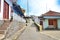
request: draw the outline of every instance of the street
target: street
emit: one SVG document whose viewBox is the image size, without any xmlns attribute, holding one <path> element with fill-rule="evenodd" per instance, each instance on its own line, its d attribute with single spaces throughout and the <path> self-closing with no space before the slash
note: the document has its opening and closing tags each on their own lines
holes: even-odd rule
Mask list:
<svg viewBox="0 0 60 40">
<path fill-rule="evenodd" d="M 26 27 L 25 31 L 21 34 L 17 40 L 57 40 L 55 39 L 54 39 L 46 35 L 42 34 L 38 31 L 37 30 L 35 25 L 32 21 L 30 24 L 32 25 Z"/>
</svg>

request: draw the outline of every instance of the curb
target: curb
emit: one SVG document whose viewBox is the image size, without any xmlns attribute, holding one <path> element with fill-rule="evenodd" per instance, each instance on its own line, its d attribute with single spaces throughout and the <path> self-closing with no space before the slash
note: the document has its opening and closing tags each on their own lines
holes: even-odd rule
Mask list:
<svg viewBox="0 0 60 40">
<path fill-rule="evenodd" d="M 40 33 L 48 36 L 54 39 L 59 40 L 60 40 L 60 39 L 57 38 L 48 34 L 41 32 Z"/>
</svg>

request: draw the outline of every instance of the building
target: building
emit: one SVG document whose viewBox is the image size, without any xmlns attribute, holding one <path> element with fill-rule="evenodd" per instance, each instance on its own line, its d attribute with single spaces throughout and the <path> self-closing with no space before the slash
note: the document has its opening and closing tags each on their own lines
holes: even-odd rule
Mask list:
<svg viewBox="0 0 60 40">
<path fill-rule="evenodd" d="M 50 10 L 51 11 L 49 11 L 42 15 L 42 20 L 41 22 L 40 20 L 40 25 L 42 21 L 42 23 L 43 29 L 60 29 L 60 13 L 59 12 L 55 12 Z"/>
<path fill-rule="evenodd" d="M 0 20 L 10 20 L 11 16 L 10 13 L 11 15 L 11 8 L 8 3 L 4 0 L 0 0 Z"/>
<path fill-rule="evenodd" d="M 21 8 L 21 10 L 20 9 L 18 13 L 14 11 L 5 0 L 0 0 L 0 20 L 10 20 L 12 15 L 14 19 L 17 19 L 17 17 L 16 16 L 20 16 L 15 14 L 17 14 L 20 13 L 20 15 L 22 15 L 22 13 L 25 13 L 25 10 Z M 18 11 L 17 9 L 16 11 Z M 21 11 L 22 10 L 22 11 Z M 21 13 L 20 12 L 21 12 Z M 24 15 L 24 14 L 23 15 Z M 16 16 L 15 16 L 16 15 Z"/>
</svg>

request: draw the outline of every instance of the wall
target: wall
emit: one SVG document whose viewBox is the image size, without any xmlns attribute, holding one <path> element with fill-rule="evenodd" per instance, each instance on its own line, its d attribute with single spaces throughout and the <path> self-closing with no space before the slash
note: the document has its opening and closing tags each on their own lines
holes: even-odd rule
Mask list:
<svg viewBox="0 0 60 40">
<path fill-rule="evenodd" d="M 44 19 L 43 24 L 43 29 L 44 29 L 48 27 L 48 19 Z"/>
<path fill-rule="evenodd" d="M 9 5 L 9 21 L 11 18 L 11 13 L 12 15 L 11 11 L 11 7 Z"/>
<path fill-rule="evenodd" d="M 40 21 L 38 17 L 36 16 L 32 16 L 32 18 L 34 21 L 35 22 L 39 24 L 40 24 Z"/>
<path fill-rule="evenodd" d="M 47 28 L 48 25 L 46 24 L 48 24 L 47 21 L 48 23 L 47 19 L 57 19 L 57 26 L 59 30 L 60 28 L 60 16 L 44 16 L 45 20 L 43 24 L 43 27 L 46 28 Z"/>
<path fill-rule="evenodd" d="M 15 13 L 13 13 L 13 20 L 16 20 L 22 22 L 26 22 L 26 20 L 22 17 L 21 17 Z"/>
<path fill-rule="evenodd" d="M 60 29 L 60 19 L 57 20 L 58 29 Z"/>
<path fill-rule="evenodd" d="M 0 20 L 3 20 L 3 8 L 4 0 L 1 0 L 1 9 L 0 16 Z"/>
<path fill-rule="evenodd" d="M 34 21 L 39 24 L 40 24 L 40 20 L 37 18 L 36 17 Z"/>
</svg>

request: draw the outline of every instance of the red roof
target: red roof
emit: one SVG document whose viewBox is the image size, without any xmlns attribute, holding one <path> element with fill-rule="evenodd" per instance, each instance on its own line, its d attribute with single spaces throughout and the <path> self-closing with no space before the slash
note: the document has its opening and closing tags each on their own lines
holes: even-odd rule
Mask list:
<svg viewBox="0 0 60 40">
<path fill-rule="evenodd" d="M 42 15 L 45 16 L 60 16 L 60 13 L 58 12 L 53 11 L 49 11 L 46 13 Z"/>
</svg>

